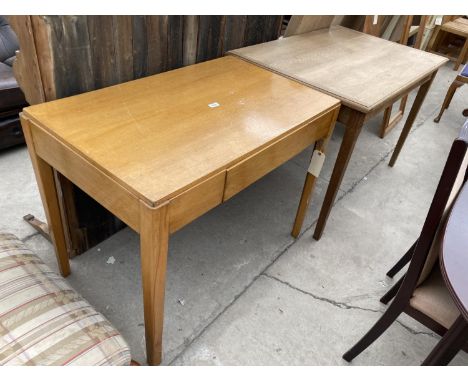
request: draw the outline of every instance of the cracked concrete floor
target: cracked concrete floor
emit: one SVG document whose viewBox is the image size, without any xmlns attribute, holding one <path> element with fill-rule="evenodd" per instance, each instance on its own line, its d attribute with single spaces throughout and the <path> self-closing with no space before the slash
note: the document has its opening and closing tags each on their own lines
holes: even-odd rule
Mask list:
<svg viewBox="0 0 468 382">
<path fill-rule="evenodd" d="M 377 301 L 394 281 L 385 277 L 386 270 L 405 252 L 419 232 L 451 144 L 464 121 L 461 111 L 466 107 L 468 87 L 460 88 L 439 125 L 432 121 L 456 72 L 448 65 L 439 71 L 396 166 L 390 169 L 387 164 L 404 121 L 383 140 L 377 136 L 382 115 L 366 124 L 358 142 L 322 240 L 316 243 L 311 235 L 343 134 L 343 127 L 338 125 L 330 142 L 328 155 L 300 238 L 295 241 L 289 236 L 311 149 L 300 154 L 221 206 L 213 210 L 171 237 L 167 276 L 163 364 L 186 365 L 346 365 L 341 356 L 375 321 L 386 308 Z M 141 363 L 145 360 L 138 235 L 129 229 L 124 229 L 96 247 L 71 261 L 72 273 L 68 281 L 119 329 L 130 344 L 133 357 Z M 28 213 L 44 217 L 26 148 L 20 147 L 0 153 L 0 229 L 16 233 L 53 268 L 57 270 L 51 245 L 24 222 L 21 217 Z M 352 363 L 359 365 L 418 365 L 438 341 L 438 336 L 403 314 L 387 332 Z M 452 363 L 459 365 L 468 365 L 468 356 L 461 352 Z M 114 264 L 106 264 L 110 256 L 116 258 Z"/>
</svg>

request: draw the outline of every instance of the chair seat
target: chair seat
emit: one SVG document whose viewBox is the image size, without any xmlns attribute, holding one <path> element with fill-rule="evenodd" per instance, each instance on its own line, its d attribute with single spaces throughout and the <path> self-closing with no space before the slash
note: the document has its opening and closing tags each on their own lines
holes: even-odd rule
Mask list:
<svg viewBox="0 0 468 382">
<path fill-rule="evenodd" d="M 0 365 L 129 365 L 131 360 L 129 348 L 124 339 L 112 325 L 58 275 L 53 272 L 14 235 L 0 233 Z"/>
<path fill-rule="evenodd" d="M 468 65 L 465 65 L 463 69 L 460 74 L 461 76 L 466 77 L 468 78 Z"/>
<path fill-rule="evenodd" d="M 452 299 L 441 274 L 439 266 L 434 266 L 434 268 L 429 276 L 420 286 L 416 288 L 410 301 L 410 306 L 426 315 L 447 329 L 451 327 L 460 313 Z"/>
<path fill-rule="evenodd" d="M 13 71 L 11 67 L 5 64 L 0 62 L 0 112 L 3 111 L 13 109 L 21 109 L 26 105 L 26 101 L 24 95 L 19 86 L 14 76 Z"/>
</svg>

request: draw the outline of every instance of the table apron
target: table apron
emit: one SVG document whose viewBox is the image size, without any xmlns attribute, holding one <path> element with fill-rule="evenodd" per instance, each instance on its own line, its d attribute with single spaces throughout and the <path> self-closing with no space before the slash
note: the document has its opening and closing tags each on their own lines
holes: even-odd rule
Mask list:
<svg viewBox="0 0 468 382">
<path fill-rule="evenodd" d="M 218 205 L 222 203 L 226 174 L 226 169 L 220 172 L 171 199 L 168 206 L 169 220 L 169 232 L 172 233 L 176 231 Z"/>
<path fill-rule="evenodd" d="M 383 110 L 392 105 L 397 101 L 404 96 L 409 94 L 410 92 L 419 87 L 428 81 L 430 81 L 432 77 L 436 75 L 438 69 L 436 69 L 429 74 L 413 84 L 409 87 L 402 90 L 394 95 L 383 103 L 379 105 L 375 108 L 366 114 L 366 122 L 370 118 L 381 112 Z"/>
<path fill-rule="evenodd" d="M 140 223 L 139 210 L 139 199 L 129 191 L 112 179 L 71 149 L 67 147 L 57 139 L 30 120 L 32 137 L 36 154 L 82 190 L 136 231 L 139 232 Z"/>
<path fill-rule="evenodd" d="M 323 115 L 289 134 L 242 161 L 227 169 L 226 182 L 224 193 L 223 201 L 227 200 L 291 158 L 298 154 L 313 143 L 328 136 L 335 113 L 336 108 Z"/>
<path fill-rule="evenodd" d="M 225 201 L 299 153 L 318 140 L 327 138 L 330 133 L 337 106 L 278 140 L 231 167 L 224 169 L 169 200 L 168 205 L 168 212 L 169 232 L 173 233 L 189 223 Z M 32 126 L 31 130 L 36 154 L 50 165 L 134 230 L 140 233 L 140 201 L 138 197 L 84 158 L 78 153 L 65 145 L 41 127 L 30 120 Z"/>
</svg>

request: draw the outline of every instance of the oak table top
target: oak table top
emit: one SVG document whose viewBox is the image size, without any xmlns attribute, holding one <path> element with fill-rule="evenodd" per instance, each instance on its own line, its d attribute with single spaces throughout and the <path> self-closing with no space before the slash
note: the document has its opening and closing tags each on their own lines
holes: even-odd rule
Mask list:
<svg viewBox="0 0 468 382">
<path fill-rule="evenodd" d="M 439 56 L 339 26 L 335 26 L 328 29 L 323 29 L 231 51 L 229 53 L 302 82 L 307 85 L 340 99 L 343 104 L 357 110 L 367 113 L 382 106 L 387 100 L 399 93 L 403 93 L 445 63 L 447 59 Z"/>
<path fill-rule="evenodd" d="M 24 114 L 63 143 L 77 152 L 125 188 L 151 205 L 157 205 L 222 169 L 235 163 L 338 105 L 338 100 L 283 77 L 234 57 L 222 58 L 90 92 L 25 108 Z"/>
<path fill-rule="evenodd" d="M 468 322 L 468 285 L 467 281 L 468 269 L 468 183 L 465 183 L 450 213 L 445 230 L 442 246 L 440 261 L 442 273 L 455 302 L 463 316 Z"/>
</svg>

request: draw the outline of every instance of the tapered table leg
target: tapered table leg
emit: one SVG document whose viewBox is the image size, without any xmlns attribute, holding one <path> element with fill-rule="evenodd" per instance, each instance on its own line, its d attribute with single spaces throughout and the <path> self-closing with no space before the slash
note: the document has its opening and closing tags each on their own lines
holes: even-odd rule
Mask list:
<svg viewBox="0 0 468 382">
<path fill-rule="evenodd" d="M 291 234 L 295 239 L 299 236 L 303 223 L 310 201 L 311 196 L 316 183 L 317 177 L 308 172 L 307 172 L 299 204 Z M 318 150 L 324 152 L 324 141 L 320 139 L 317 143 L 314 150 Z"/>
<path fill-rule="evenodd" d="M 293 228 L 291 234 L 293 237 L 297 238 L 300 233 L 303 223 L 305 216 L 307 212 L 313 190 L 314 190 L 317 177 L 308 172 L 307 172 L 305 181 L 294 223 Z M 333 133 L 339 111 L 338 109 L 332 118 L 330 130 L 325 138 L 320 140 L 316 142 L 314 149 L 319 151 L 325 153 L 330 138 Z"/>
<path fill-rule="evenodd" d="M 431 85 L 435 76 L 437 71 L 432 74 L 429 80 L 422 84 L 419 89 L 409 114 L 407 118 L 394 151 L 390 160 L 389 165 L 391 167 L 393 167 L 405 142 L 415 120 Z"/>
<path fill-rule="evenodd" d="M 69 258 L 61 214 L 59 204 L 59 200 L 55 183 L 53 168 L 36 154 L 31 129 L 31 125 L 28 119 L 21 117 L 21 122 L 23 131 L 28 148 L 40 193 L 48 224 L 49 230 L 54 247 L 60 273 L 65 277 L 70 274 Z"/>
<path fill-rule="evenodd" d="M 322 234 L 335 199 L 355 146 L 357 140 L 365 120 L 365 114 L 351 109 L 345 133 L 338 155 L 326 193 L 325 198 L 320 213 L 313 237 L 317 240 L 319 240 Z"/>
<path fill-rule="evenodd" d="M 152 208 L 140 201 L 140 251 L 143 294 L 144 312 L 145 330 L 147 357 L 147 361 L 149 365 L 157 365 L 161 363 L 162 357 L 162 341 L 164 310 L 165 283 L 169 234 L 169 230 L 167 212 L 167 205 L 161 206 L 157 208 Z"/>
</svg>

